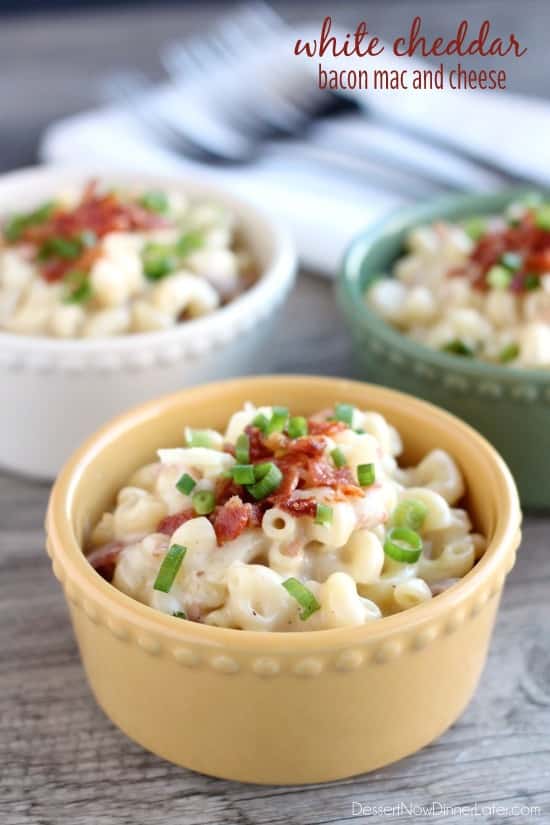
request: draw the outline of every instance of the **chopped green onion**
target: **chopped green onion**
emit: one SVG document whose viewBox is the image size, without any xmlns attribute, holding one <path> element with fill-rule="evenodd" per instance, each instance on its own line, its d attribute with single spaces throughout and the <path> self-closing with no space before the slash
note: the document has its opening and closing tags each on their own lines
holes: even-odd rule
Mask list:
<svg viewBox="0 0 550 825">
<path fill-rule="evenodd" d="M 185 611 L 177 611 L 171 614 L 173 615 L 171 616 L 182 619 L 187 619 L 187 613 L 186 615 Z"/>
<path fill-rule="evenodd" d="M 272 462 L 265 462 L 254 466 L 254 471 L 256 482 L 247 488 L 249 493 L 257 500 L 262 499 L 274 492 L 279 486 L 282 480 L 282 471 Z"/>
<path fill-rule="evenodd" d="M 509 269 L 499 265 L 494 265 L 488 271 L 486 277 L 487 282 L 491 287 L 499 289 L 505 289 L 510 285 L 512 278 L 512 274 Z"/>
<path fill-rule="evenodd" d="M 463 228 L 466 233 L 473 241 L 477 241 L 484 235 L 487 230 L 487 222 L 484 218 L 477 216 L 479 217 L 473 217 L 463 222 Z"/>
<path fill-rule="evenodd" d="M 327 526 L 332 523 L 333 515 L 333 509 L 331 506 L 318 502 L 316 506 L 316 510 L 314 522 L 316 524 Z"/>
<path fill-rule="evenodd" d="M 351 427 L 353 422 L 353 419 L 355 408 L 353 405 L 340 403 L 335 405 L 334 411 L 334 415 L 337 420 L 347 424 Z"/>
<path fill-rule="evenodd" d="M 422 540 L 419 534 L 410 528 L 404 527 L 393 527 L 388 532 L 383 548 L 385 553 L 395 561 L 407 563 L 413 563 L 418 560 L 422 552 Z"/>
<path fill-rule="evenodd" d="M 341 448 L 337 447 L 332 450 L 330 454 L 334 464 L 338 469 L 346 465 L 347 463 L 346 457 Z"/>
<path fill-rule="evenodd" d="M 157 243 L 150 242 L 145 245 L 142 254 L 143 270 L 147 279 L 154 281 L 164 278 L 176 269 L 178 264 L 177 259 L 173 253 L 172 247 Z"/>
<path fill-rule="evenodd" d="M 519 346 L 516 342 L 512 342 L 506 346 L 500 351 L 499 356 L 499 360 L 503 363 L 507 363 L 514 360 L 518 357 L 519 353 Z"/>
<path fill-rule="evenodd" d="M 215 497 L 213 492 L 208 490 L 202 490 L 195 493 L 192 498 L 192 504 L 195 511 L 198 515 L 209 515 L 215 508 Z"/>
<path fill-rule="evenodd" d="M 267 426 L 266 433 L 268 435 L 275 432 L 281 432 L 284 430 L 288 420 L 289 415 L 288 408 L 276 406 L 272 408 L 272 414 Z"/>
<path fill-rule="evenodd" d="M 193 252 L 201 248 L 204 243 L 204 238 L 202 234 L 198 232 L 188 232 L 180 237 L 175 246 L 175 252 L 180 258 L 184 258 Z"/>
<path fill-rule="evenodd" d="M 169 204 L 167 196 L 163 191 L 150 191 L 143 194 L 139 200 L 140 205 L 150 211 L 162 214 L 166 212 L 168 209 Z"/>
<path fill-rule="evenodd" d="M 169 549 L 163 560 L 154 583 L 153 589 L 163 592 L 168 593 L 172 586 L 188 549 L 178 544 L 174 544 Z"/>
<path fill-rule="evenodd" d="M 308 424 L 306 418 L 302 416 L 296 416 L 289 419 L 287 430 L 289 437 L 293 439 L 306 436 L 308 432 Z"/>
<path fill-rule="evenodd" d="M 265 414 L 259 412 L 252 421 L 252 426 L 258 428 L 262 433 L 266 432 L 269 422 L 269 420 Z"/>
<path fill-rule="evenodd" d="M 527 274 L 523 281 L 523 285 L 524 289 L 528 291 L 532 291 L 539 288 L 541 283 L 540 276 L 536 274 Z"/>
<path fill-rule="evenodd" d="M 254 484 L 255 480 L 255 475 L 254 466 L 251 464 L 234 464 L 231 469 L 231 476 L 236 483 L 243 485 Z"/>
<path fill-rule="evenodd" d="M 83 247 L 89 248 L 93 246 L 97 243 L 97 237 L 96 233 L 92 230 L 83 230 L 78 237 L 78 238 Z"/>
<path fill-rule="evenodd" d="M 245 433 L 241 433 L 237 439 L 236 443 L 235 452 L 237 462 L 241 464 L 248 464 L 250 457 L 250 441 L 248 435 Z"/>
<path fill-rule="evenodd" d="M 537 228 L 541 229 L 545 231 L 550 231 L 550 204 L 546 203 L 536 209 L 535 216 L 535 223 Z"/>
<path fill-rule="evenodd" d="M 312 592 L 296 578 L 292 577 L 283 582 L 282 585 L 293 599 L 294 598 L 302 608 L 299 613 L 300 619 L 303 621 L 307 620 L 310 616 L 321 608 L 321 606 Z"/>
<path fill-rule="evenodd" d="M 354 431 L 355 433 L 361 435 L 366 433 L 366 430 L 362 428 L 358 428 L 354 429 Z"/>
<path fill-rule="evenodd" d="M 73 270 L 66 275 L 64 279 L 64 290 L 62 298 L 62 302 L 66 304 L 79 304 L 87 302 L 91 298 L 93 294 L 90 282 L 86 273 L 79 270 Z"/>
<path fill-rule="evenodd" d="M 75 259 L 79 257 L 82 251 L 82 244 L 80 240 L 76 239 L 69 239 L 61 237 L 50 237 L 41 246 L 38 255 L 39 260 L 45 260 L 54 256 L 66 259 Z"/>
<path fill-rule="evenodd" d="M 30 213 L 15 215 L 10 218 L 3 229 L 3 233 L 6 239 L 11 242 L 17 241 L 25 230 L 30 227 L 43 223 L 49 218 L 53 211 L 55 206 L 55 202 L 47 202 Z"/>
<path fill-rule="evenodd" d="M 462 340 L 457 338 L 450 341 L 442 347 L 442 351 L 457 355 L 468 357 L 474 357 L 474 352 L 472 348 L 465 344 Z"/>
<path fill-rule="evenodd" d="M 420 529 L 423 525 L 428 512 L 428 509 L 424 502 L 416 499 L 404 499 L 397 507 L 393 516 L 393 522 L 396 527 L 406 527 L 416 531 Z"/>
<path fill-rule="evenodd" d="M 201 447 L 212 448 L 212 442 L 210 432 L 207 430 L 202 430 L 189 428 L 185 428 L 185 440 L 187 445 L 191 447 Z"/>
<path fill-rule="evenodd" d="M 189 495 L 192 491 L 196 485 L 196 481 L 188 474 L 184 473 L 177 482 L 175 486 L 181 493 L 185 495 Z"/>
<path fill-rule="evenodd" d="M 523 262 L 523 257 L 519 253 L 511 252 L 505 252 L 501 257 L 500 262 L 502 266 L 509 270 L 513 271 L 517 271 L 522 268 Z"/>
<path fill-rule="evenodd" d="M 375 479 L 375 467 L 374 463 L 359 464 L 357 468 L 357 473 L 358 481 L 360 486 L 368 486 L 374 483 Z"/>
</svg>

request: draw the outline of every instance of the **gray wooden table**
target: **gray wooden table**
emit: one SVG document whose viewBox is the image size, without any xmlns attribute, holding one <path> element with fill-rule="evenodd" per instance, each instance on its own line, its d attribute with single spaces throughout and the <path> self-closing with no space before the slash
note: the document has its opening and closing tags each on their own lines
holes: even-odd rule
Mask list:
<svg viewBox="0 0 550 825">
<path fill-rule="evenodd" d="M 0 473 L 0 824 L 5 825 L 142 825 L 316 825 L 360 820 L 357 804 L 398 807 L 391 813 L 371 817 L 372 822 L 428 822 L 550 823 L 550 517 L 527 517 L 519 562 L 510 577 L 485 671 L 477 694 L 462 718 L 439 740 L 412 757 L 369 775 L 328 785 L 299 788 L 256 787 L 215 780 L 181 770 L 149 754 L 126 739 L 101 713 L 91 696 L 80 665 L 62 596 L 43 550 L 42 524 L 49 486 Z M 153 70 L 158 46 L 175 32 L 198 28 L 216 7 L 204 4 L 176 9 L 110 11 L 71 17 L 38 16 L 28 20 L 14 19 L 0 22 L 0 167 L 5 169 L 33 161 L 38 134 L 49 120 L 87 105 L 94 99 L 93 79 L 110 69 L 136 63 Z M 285 338 L 265 370 L 351 375 L 351 349 L 328 284 L 303 273 L 284 319 Z M 514 88 L 548 95 L 545 32 L 550 28 L 550 7 L 546 1 L 465 3 L 452 15 L 450 3 L 416 2 L 413 13 L 424 14 L 428 30 L 448 32 L 460 14 L 482 19 L 499 11 L 499 29 L 513 29 L 528 41 L 530 54 L 510 77 Z M 406 2 L 378 2 L 368 5 L 368 25 L 386 35 L 410 19 L 412 10 Z M 366 13 L 362 3 L 315 3 L 317 14 L 338 10 L 342 20 L 357 21 Z M 444 814 L 442 808 L 478 804 L 478 815 Z M 305 16 L 306 2 L 283 5 L 289 16 Z M 496 806 L 493 814 L 481 806 Z"/>
</svg>

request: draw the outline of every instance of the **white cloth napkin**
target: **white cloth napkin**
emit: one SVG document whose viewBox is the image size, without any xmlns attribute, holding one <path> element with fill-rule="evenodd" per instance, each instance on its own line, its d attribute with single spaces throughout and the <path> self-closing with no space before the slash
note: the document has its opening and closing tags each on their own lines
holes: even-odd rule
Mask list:
<svg viewBox="0 0 550 825">
<path fill-rule="evenodd" d="M 434 190 L 396 168 L 391 169 L 377 157 L 381 149 L 405 163 L 423 164 L 427 170 L 454 178 L 467 188 L 484 189 L 499 187 L 502 179 L 447 150 L 437 149 L 409 133 L 433 135 L 492 162 L 496 160 L 513 173 L 550 184 L 550 103 L 502 92 L 388 92 L 363 90 L 351 93 L 368 115 L 352 114 L 316 126 L 310 140 L 317 146 L 345 149 L 353 158 L 345 171 L 323 161 L 305 161 L 291 143 L 251 165 L 233 167 L 207 166 L 177 155 L 153 139 L 146 129 L 124 107 L 108 106 L 61 120 L 48 128 L 41 143 L 41 157 L 48 162 L 111 167 L 208 177 L 259 205 L 287 223 L 293 233 L 303 265 L 328 276 L 334 275 L 347 244 L 361 229 L 402 204 L 426 197 Z M 173 119 L 192 119 L 198 129 L 214 129 L 213 122 L 200 120 L 204 116 L 191 92 L 164 85 L 150 95 L 149 104 Z M 300 27 L 269 55 L 262 51 L 262 68 L 270 67 L 270 60 L 300 61 L 315 85 L 318 60 L 293 57 L 289 45 L 295 36 L 304 36 L 305 27 Z M 373 58 L 377 67 L 403 68 L 403 63 L 387 51 L 381 58 Z M 322 60 L 324 67 L 352 68 L 353 60 Z M 406 61 L 409 70 L 421 64 Z M 388 119 L 395 125 L 391 130 L 387 125 Z"/>
</svg>

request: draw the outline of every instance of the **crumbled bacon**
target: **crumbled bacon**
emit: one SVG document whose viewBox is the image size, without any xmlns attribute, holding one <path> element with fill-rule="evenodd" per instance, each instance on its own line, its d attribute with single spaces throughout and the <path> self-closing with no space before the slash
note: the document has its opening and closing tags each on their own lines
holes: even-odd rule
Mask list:
<svg viewBox="0 0 550 825">
<path fill-rule="evenodd" d="M 168 535 L 172 535 L 179 527 L 187 521 L 195 517 L 195 513 L 193 509 L 187 509 L 178 513 L 164 517 L 157 525 L 157 532 Z"/>
<path fill-rule="evenodd" d="M 326 444 L 324 440 L 318 437 L 303 436 L 293 441 L 290 441 L 287 447 L 287 456 L 297 455 L 301 455 L 313 458 L 320 456 L 325 452 Z"/>
<path fill-rule="evenodd" d="M 42 223 L 25 227 L 17 244 L 32 244 L 37 254 L 43 244 L 54 237 L 69 240 L 78 239 L 84 231 L 92 231 L 99 240 L 111 232 L 127 232 L 148 230 L 168 226 L 166 220 L 158 214 L 150 211 L 135 202 L 124 202 L 115 192 L 97 193 L 97 181 L 91 181 L 86 187 L 79 204 L 72 209 L 57 208 L 50 217 Z M 98 245 L 94 243 L 92 247 L 84 248 L 80 257 L 67 259 L 56 255 L 39 262 L 41 274 L 47 282 L 55 282 L 60 280 L 70 271 L 88 271 L 99 253 Z"/>
<path fill-rule="evenodd" d="M 545 273 L 550 270 L 550 232 L 536 226 L 535 216 L 532 210 L 527 210 L 517 226 L 510 226 L 488 232 L 478 240 L 465 266 L 450 270 L 448 274 L 452 276 L 467 276 L 475 289 L 482 290 L 488 289 L 487 274 L 492 267 L 499 264 L 504 253 L 511 252 L 519 254 L 522 259 L 522 266 L 511 280 L 510 289 L 514 292 L 523 292 L 527 287 L 526 279 L 528 275 Z"/>
<path fill-rule="evenodd" d="M 318 435 L 324 435 L 330 437 L 346 429 L 347 425 L 343 422 L 336 420 L 331 420 L 325 419 L 323 420 L 313 417 L 308 419 L 308 428 L 309 434 L 313 436 Z"/>
<path fill-rule="evenodd" d="M 290 498 L 278 500 L 277 506 L 296 517 L 305 516 L 314 517 L 316 513 L 317 502 L 313 497 L 301 498 Z"/>
<path fill-rule="evenodd" d="M 115 541 L 102 546 L 91 551 L 87 556 L 88 561 L 100 575 L 108 581 L 112 580 L 119 555 L 125 546 L 123 542 Z"/>
<path fill-rule="evenodd" d="M 215 510 L 212 520 L 217 539 L 220 545 L 238 538 L 247 527 L 252 526 L 259 526 L 261 519 L 259 513 L 259 508 L 249 503 L 244 503 L 239 496 L 233 496 L 223 505 Z"/>
<path fill-rule="evenodd" d="M 254 463 L 272 457 L 273 452 L 264 442 L 263 436 L 261 432 L 257 427 L 247 426 L 245 431 L 249 438 L 249 455 L 251 463 Z"/>
</svg>

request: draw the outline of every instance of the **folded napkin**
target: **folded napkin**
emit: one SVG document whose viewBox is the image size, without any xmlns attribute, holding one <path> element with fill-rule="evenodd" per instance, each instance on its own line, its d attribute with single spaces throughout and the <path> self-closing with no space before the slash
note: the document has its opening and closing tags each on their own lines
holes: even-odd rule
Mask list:
<svg viewBox="0 0 550 825">
<path fill-rule="evenodd" d="M 107 106 L 61 120 L 48 128 L 41 143 L 41 157 L 48 162 L 121 168 L 162 173 L 179 173 L 210 178 L 282 219 L 293 233 L 303 265 L 321 274 L 333 276 L 346 247 L 357 232 L 389 211 L 437 192 L 436 177 L 455 182 L 460 188 L 489 189 L 502 185 L 502 177 L 452 152 L 453 145 L 492 164 L 495 160 L 512 173 L 550 184 L 550 143 L 539 136 L 550 133 L 550 105 L 542 101 L 503 92 L 404 91 L 392 92 L 362 90 L 348 93 L 360 104 L 358 112 L 317 123 L 308 138 L 315 157 L 303 152 L 303 146 L 290 141 L 252 164 L 226 167 L 201 164 L 176 154 L 156 140 L 130 111 L 120 106 Z M 191 86 L 164 85 L 154 90 L 143 103 L 173 120 L 193 121 L 197 129 L 214 131 L 218 124 L 206 116 Z M 313 86 L 317 83 L 317 60 L 291 55 L 293 40 L 319 34 L 310 27 L 298 26 L 257 55 L 268 79 L 270 66 L 299 65 Z M 378 68 L 404 68 L 388 47 L 385 54 L 370 62 Z M 349 69 L 360 62 L 351 58 L 322 60 L 324 68 Z M 232 67 L 230 77 L 252 76 L 249 65 Z M 435 148 L 423 139 L 434 135 L 452 148 Z M 409 163 L 426 170 L 426 179 L 406 172 Z M 334 165 L 333 154 L 344 151 L 348 161 Z M 424 65 L 407 59 L 407 69 Z"/>
</svg>

